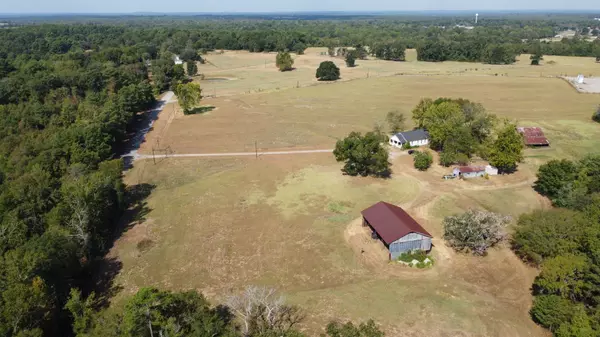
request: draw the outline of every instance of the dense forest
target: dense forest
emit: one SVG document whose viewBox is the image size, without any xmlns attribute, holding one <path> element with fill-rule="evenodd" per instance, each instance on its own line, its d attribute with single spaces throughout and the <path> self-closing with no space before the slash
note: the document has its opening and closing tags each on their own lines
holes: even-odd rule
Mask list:
<svg viewBox="0 0 600 337">
<path fill-rule="evenodd" d="M 201 20 L 145 17 L 141 19 L 101 19 L 83 22 L 75 21 L 66 23 L 14 20 L 0 31 L 0 336 L 60 336 L 92 334 L 93 329 L 114 328 L 112 335 L 103 330 L 98 335 L 137 336 L 144 310 L 156 316 L 156 328 L 173 329 L 188 335 L 219 312 L 196 293 L 169 294 L 156 290 L 143 291 L 113 320 L 100 321 L 90 313 L 101 305 L 91 294 L 95 288 L 91 279 L 120 230 L 119 219 L 139 194 L 139 186 L 125 187 L 122 180 L 123 164 L 118 154 L 133 132 L 137 114 L 155 104 L 155 96 L 185 80 L 183 67 L 173 64 L 173 54 L 179 54 L 185 61 L 200 60 L 203 51 L 218 49 L 248 50 L 252 52 L 289 51 L 301 53 L 309 46 L 339 47 L 376 44 L 376 55 L 393 60 L 403 60 L 401 46 L 418 49 L 419 59 L 435 61 L 452 60 L 510 64 L 516 55 L 538 45 L 537 39 L 552 36 L 563 27 L 550 19 L 491 19 L 470 31 L 453 25 L 466 23 L 465 19 L 440 18 L 435 20 L 366 17 L 352 20 L 322 20 L 212 19 Z M 540 44 L 544 54 L 590 56 L 599 51 L 598 43 L 576 39 Z M 569 298 L 570 303 L 588 303 L 595 296 L 576 293 Z M 222 324 L 222 336 L 234 329 L 225 321 L 215 320 L 212 324 Z M 150 310 L 144 303 L 158 299 L 166 306 Z M 365 335 L 378 336 L 378 332 L 365 325 Z M 261 336 L 277 333 L 258 329 Z"/>
</svg>

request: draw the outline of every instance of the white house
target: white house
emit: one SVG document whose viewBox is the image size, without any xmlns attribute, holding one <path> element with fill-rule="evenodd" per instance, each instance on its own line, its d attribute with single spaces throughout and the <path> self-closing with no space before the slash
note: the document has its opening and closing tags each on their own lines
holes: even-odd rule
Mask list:
<svg viewBox="0 0 600 337">
<path fill-rule="evenodd" d="M 391 138 L 390 136 L 389 144 L 395 147 L 402 148 L 403 145 L 407 143 L 412 147 L 416 147 L 425 145 L 429 144 L 429 136 L 428 132 L 423 129 L 416 129 L 416 130 L 401 132 L 394 134 Z"/>
<path fill-rule="evenodd" d="M 174 63 L 177 65 L 182 65 L 183 63 L 183 62 L 178 55 L 175 55 L 173 59 L 174 59 Z"/>
</svg>

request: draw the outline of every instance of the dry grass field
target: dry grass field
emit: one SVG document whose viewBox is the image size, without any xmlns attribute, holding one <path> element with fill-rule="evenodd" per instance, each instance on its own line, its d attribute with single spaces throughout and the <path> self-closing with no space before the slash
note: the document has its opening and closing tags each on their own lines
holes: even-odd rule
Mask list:
<svg viewBox="0 0 600 337">
<path fill-rule="evenodd" d="M 277 285 L 293 303 L 299 303 L 309 314 L 305 328 L 314 334 L 332 318 L 355 319 L 376 318 L 393 337 L 402 331 L 408 336 L 519 336 L 543 335 L 542 331 L 530 321 L 527 312 L 530 302 L 529 287 L 537 271 L 522 265 L 507 247 L 494 250 L 485 259 L 455 254 L 440 241 L 442 216 L 472 207 L 486 207 L 514 215 L 548 205 L 530 187 L 531 171 L 525 166 L 518 174 L 487 181 L 444 181 L 439 178 L 443 168 L 424 173 L 414 170 L 410 156 L 399 156 L 394 159 L 394 178 L 387 180 L 347 177 L 340 174 L 338 165 L 329 154 L 287 157 L 266 157 L 254 159 L 168 159 L 155 165 L 150 161 L 140 161 L 127 176 L 128 184 L 141 182 L 157 186 L 148 200 L 150 212 L 145 221 L 133 227 L 117 244 L 113 252 L 123 263 L 123 271 L 118 280 L 125 290 L 121 296 L 133 293 L 141 286 L 152 285 L 175 289 L 198 289 L 216 301 L 248 284 Z M 437 261 L 435 268 L 423 271 L 388 264 L 386 254 L 373 252 L 379 245 L 370 240 L 367 233 L 356 233 L 355 229 L 360 210 L 380 200 L 401 204 L 435 236 L 433 253 Z M 141 251 L 136 245 L 143 240 L 152 240 L 152 248 Z"/>
<path fill-rule="evenodd" d="M 253 152 L 255 140 L 261 150 L 333 148 L 336 140 L 353 130 L 368 131 L 392 109 L 409 114 L 421 97 L 462 97 L 483 103 L 487 110 L 525 125 L 542 126 L 553 145 L 546 149 L 526 149 L 525 160 L 515 174 L 467 181 L 445 181 L 440 178 L 450 170 L 436 165 L 425 173 L 414 170 L 411 157 L 397 152 L 391 157 L 394 175 L 389 179 L 343 177 L 332 155 L 326 153 L 232 158 L 172 158 L 136 161 L 125 177 L 128 185 L 153 185 L 143 217 L 118 241 L 110 254 L 124 264 L 116 282 L 124 287 L 116 302 L 143 286 L 158 286 L 170 289 L 197 289 L 216 302 L 248 285 L 274 285 L 287 295 L 289 301 L 301 305 L 309 314 L 302 328 L 316 336 L 331 318 L 361 321 L 373 317 L 390 336 L 547 336 L 547 332 L 535 325 L 527 315 L 531 302 L 530 287 L 537 271 L 522 264 L 507 247 L 494 248 L 486 258 L 453 253 L 441 239 L 443 217 L 472 208 L 483 208 L 515 216 L 550 204 L 531 189 L 538 165 L 552 158 L 572 157 L 599 150 L 600 127 L 589 120 L 600 96 L 579 94 L 563 80 L 536 75 L 539 70 L 553 74 L 600 71 L 586 58 L 556 58 L 556 65 L 528 66 L 524 55 L 516 65 L 494 67 L 475 64 L 365 61 L 376 75 L 367 77 L 363 64 L 349 72 L 342 66 L 342 83 L 317 84 L 312 77 L 321 56 L 316 48 L 297 58 L 295 71 L 281 74 L 273 66 L 274 55 L 231 52 L 207 56 L 211 63 L 200 67 L 207 77 L 236 79 L 203 84 L 206 94 L 216 87 L 218 96 L 201 102 L 216 109 L 203 115 L 182 116 L 176 103 L 166 105 L 140 152 L 149 153 L 154 145 L 170 146 L 175 153 Z M 419 271 L 388 263 L 385 251 L 359 226 L 360 211 L 381 199 L 402 206 L 434 235 L 434 268 Z M 246 85 L 266 85 L 261 92 L 248 91 Z M 510 75 L 490 75 L 496 71 Z"/>
<path fill-rule="evenodd" d="M 331 148 L 337 139 L 344 136 L 353 130 L 368 131 L 378 122 L 383 122 L 387 111 L 398 110 L 410 118 L 410 112 L 422 97 L 461 97 L 480 102 L 491 112 L 499 116 L 517 120 L 523 124 L 541 124 L 549 133 L 551 139 L 560 138 L 563 133 L 577 134 L 579 129 L 597 130 L 589 119 L 599 101 L 596 96 L 579 94 L 565 80 L 554 78 L 529 78 L 476 76 L 393 76 L 357 80 L 339 83 L 327 83 L 314 86 L 257 94 L 222 97 L 204 100 L 202 104 L 216 106 L 214 111 L 201 115 L 171 117 L 173 113 L 170 109 L 161 115 L 154 128 L 161 131 L 151 135 L 140 151 L 149 153 L 158 136 L 161 144 L 170 146 L 177 153 L 230 152 L 253 151 L 256 141 L 259 148 L 266 150 L 297 148 Z M 589 138 L 587 133 L 577 137 L 584 141 Z"/>
<path fill-rule="evenodd" d="M 342 58 L 331 58 L 320 53 L 326 53 L 327 48 L 308 48 L 304 55 L 293 55 L 295 71 L 280 73 L 275 66 L 275 53 L 251 53 L 244 51 L 227 51 L 223 53 L 211 53 L 206 56 L 208 63 L 199 65 L 198 73 L 205 75 L 205 81 L 198 80 L 204 89 L 204 94 L 218 97 L 274 91 L 314 85 L 318 83 L 315 77 L 316 70 L 321 61 L 333 60 L 341 70 L 342 81 L 377 77 L 417 75 L 422 76 L 438 76 L 442 75 L 469 76 L 531 77 L 576 76 L 581 73 L 587 76 L 600 76 L 600 66 L 592 57 L 575 57 L 545 56 L 541 66 L 530 66 L 529 55 L 522 54 L 514 65 L 489 65 L 477 63 L 453 62 L 434 63 L 416 61 L 416 50 L 407 50 L 407 62 L 384 61 L 375 59 L 358 60 L 355 68 L 348 68 Z"/>
</svg>

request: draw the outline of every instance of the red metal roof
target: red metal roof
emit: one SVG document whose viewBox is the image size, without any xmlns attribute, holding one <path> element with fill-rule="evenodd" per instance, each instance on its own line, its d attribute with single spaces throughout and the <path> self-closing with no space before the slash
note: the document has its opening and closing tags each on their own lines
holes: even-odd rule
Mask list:
<svg viewBox="0 0 600 337">
<path fill-rule="evenodd" d="M 528 145 L 549 145 L 549 142 L 546 137 L 542 136 L 524 136 L 525 144 Z"/>
<path fill-rule="evenodd" d="M 418 233 L 429 237 L 433 237 L 407 213 L 400 207 L 384 202 L 379 202 L 361 212 L 363 216 L 377 233 L 384 243 L 388 245 L 397 240 L 411 233 Z"/>
<path fill-rule="evenodd" d="M 548 139 L 546 138 L 542 129 L 538 127 L 517 127 L 517 131 L 523 135 L 524 139 L 526 145 L 549 145 Z"/>
<path fill-rule="evenodd" d="M 456 168 L 462 173 L 468 173 L 485 171 L 485 167 L 481 166 L 464 166 Z"/>
</svg>

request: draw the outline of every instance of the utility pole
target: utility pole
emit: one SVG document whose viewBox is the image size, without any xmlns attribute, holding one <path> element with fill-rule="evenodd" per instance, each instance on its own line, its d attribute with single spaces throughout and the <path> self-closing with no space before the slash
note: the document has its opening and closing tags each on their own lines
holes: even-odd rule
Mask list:
<svg viewBox="0 0 600 337">
<path fill-rule="evenodd" d="M 258 158 L 257 143 L 257 141 L 255 141 L 255 152 L 256 160 Z"/>
</svg>

